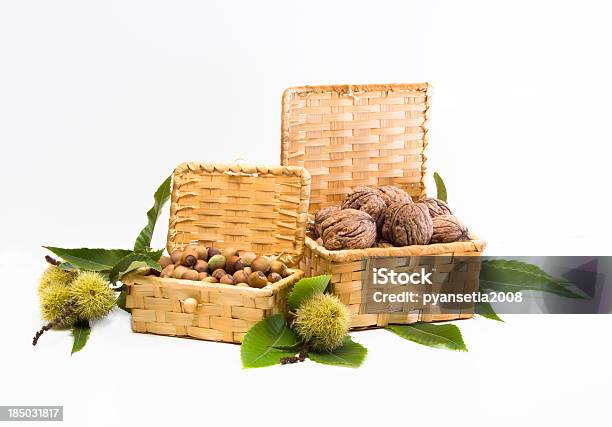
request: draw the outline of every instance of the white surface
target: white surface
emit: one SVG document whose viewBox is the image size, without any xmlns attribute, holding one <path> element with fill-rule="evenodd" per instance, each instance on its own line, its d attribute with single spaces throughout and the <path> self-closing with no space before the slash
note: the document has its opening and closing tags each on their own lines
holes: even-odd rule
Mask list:
<svg viewBox="0 0 612 427">
<path fill-rule="evenodd" d="M 417 346 L 383 331 L 362 332 L 354 337 L 371 351 L 364 367 L 355 371 L 309 364 L 249 371 L 241 370 L 238 346 L 131 334 L 127 315 L 119 312 L 95 328 L 90 342 L 82 352 L 70 358 L 68 333 L 47 333 L 34 351 L 29 342 L 39 323 L 34 287 L 43 265 L 41 245 L 129 247 L 143 224 L 153 191 L 175 165 L 185 160 L 279 162 L 280 96 L 287 85 L 431 81 L 435 87 L 428 168 L 444 176 L 452 204 L 466 222 L 490 242 L 490 255 L 609 254 L 609 164 L 611 79 L 609 10 L 600 2 L 516 2 L 386 1 L 308 2 L 0 1 L 0 179 L 3 184 L 0 321 L 3 335 L 0 404 L 64 404 L 66 425 L 234 425 L 378 425 L 397 423 L 416 425 L 512 425 L 527 423 L 608 425 L 611 372 L 610 317 L 514 316 L 503 325 L 481 319 L 460 323 L 471 352 L 459 354 Z M 165 217 L 154 241 L 161 247 L 164 240 Z"/>
</svg>

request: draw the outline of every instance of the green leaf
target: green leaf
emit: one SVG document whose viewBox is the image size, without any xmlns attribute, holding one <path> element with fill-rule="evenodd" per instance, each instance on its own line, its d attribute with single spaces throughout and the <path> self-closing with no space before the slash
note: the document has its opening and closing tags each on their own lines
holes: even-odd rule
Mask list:
<svg viewBox="0 0 612 427">
<path fill-rule="evenodd" d="M 86 344 L 89 338 L 91 330 L 89 323 L 86 321 L 78 321 L 72 328 L 71 333 L 73 337 L 73 344 L 71 354 L 73 354 L 81 350 Z"/>
<path fill-rule="evenodd" d="M 169 176 L 160 186 L 154 194 L 154 205 L 147 213 L 148 223 L 141 231 L 135 242 L 134 251 L 147 250 L 150 248 L 152 237 L 156 223 L 161 213 L 161 210 L 170 198 L 172 176 Z"/>
<path fill-rule="evenodd" d="M 497 321 L 504 322 L 497 314 L 489 302 L 479 302 L 476 306 L 476 313 L 481 316 L 489 319 Z"/>
<path fill-rule="evenodd" d="M 490 260 L 481 262 L 480 285 L 481 289 L 502 292 L 515 292 L 524 290 L 528 290 L 546 292 L 569 298 L 584 299 L 583 296 L 571 290 L 568 283 L 564 280 L 558 279 L 551 276 L 540 268 L 532 264 L 519 261 L 509 260 Z"/>
<path fill-rule="evenodd" d="M 288 297 L 288 303 L 290 311 L 295 311 L 303 301 L 315 293 L 324 293 L 331 279 L 331 275 L 322 275 L 313 277 L 301 279 L 294 286 L 292 291 Z"/>
<path fill-rule="evenodd" d="M 141 267 L 149 267 L 157 271 L 161 271 L 161 267 L 158 262 L 151 259 L 148 254 L 134 252 L 127 255 L 118 262 L 109 272 L 109 280 L 113 285 L 122 277 L 126 274 Z"/>
<path fill-rule="evenodd" d="M 437 199 L 447 202 L 447 192 L 445 184 L 440 175 L 436 172 L 433 174 L 435 182 L 437 191 Z"/>
<path fill-rule="evenodd" d="M 431 347 L 440 348 L 458 351 L 468 351 L 462 338 L 461 332 L 457 326 L 450 324 L 416 323 L 409 325 L 390 325 L 386 328 L 401 337 L 414 342 Z"/>
<path fill-rule="evenodd" d="M 66 262 L 62 262 L 58 265 L 58 269 L 59 268 L 66 271 L 74 271 L 79 270 L 72 265 L 72 264 Z"/>
<path fill-rule="evenodd" d="M 116 302 L 117 306 L 121 309 L 129 313 L 131 313 L 131 309 L 127 308 L 126 305 L 127 291 L 127 287 L 125 284 L 121 286 L 119 295 Z"/>
<path fill-rule="evenodd" d="M 282 314 L 278 314 L 272 316 L 257 323 L 248 331 L 243 340 L 241 347 L 241 359 L 244 368 L 253 368 L 277 365 L 282 357 L 294 356 L 296 352 L 283 349 L 294 346 L 300 341 L 288 326 Z"/>
<path fill-rule="evenodd" d="M 85 248 L 69 249 L 45 246 L 45 248 L 52 252 L 73 266 L 81 270 L 100 271 L 109 271 L 124 257 L 132 253 L 130 250 L 118 249 L 107 249 L 95 248 L 97 249 Z"/>
<path fill-rule="evenodd" d="M 165 249 L 161 249 L 159 250 L 154 250 L 156 251 L 151 250 L 144 252 L 153 260 L 159 260 L 161 257 Z"/>
<path fill-rule="evenodd" d="M 347 336 L 343 345 L 332 352 L 323 352 L 309 351 L 309 358 L 315 362 L 330 365 L 357 368 L 362 364 L 366 357 L 367 353 L 367 349 L 363 346 L 353 341 L 350 336 Z"/>
</svg>

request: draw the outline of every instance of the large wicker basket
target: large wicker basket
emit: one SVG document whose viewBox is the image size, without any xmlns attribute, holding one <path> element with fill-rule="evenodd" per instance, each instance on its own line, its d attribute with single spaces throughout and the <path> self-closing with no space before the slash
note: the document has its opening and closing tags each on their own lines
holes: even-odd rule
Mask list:
<svg viewBox="0 0 612 427">
<path fill-rule="evenodd" d="M 174 171 L 167 250 L 171 252 L 192 243 L 221 248 L 229 247 L 252 251 L 264 255 L 275 254 L 293 268 L 303 253 L 305 226 L 307 221 L 310 181 L 310 174 L 302 167 L 280 166 L 233 166 L 214 164 L 184 163 Z M 303 276 L 303 271 L 291 269 L 291 275 L 276 283 L 270 283 L 262 289 L 221 284 L 156 277 L 139 271 L 129 275 L 122 280 L 128 287 L 126 306 L 132 310 L 132 330 L 139 332 L 239 343 L 252 325 L 270 315 L 287 312 L 287 295 L 293 284 Z M 195 298 L 199 304 L 195 313 L 185 313 L 182 301 L 187 298 Z"/>
<path fill-rule="evenodd" d="M 282 118 L 281 164 L 305 167 L 312 175 L 310 209 L 313 213 L 324 207 L 340 203 L 353 187 L 364 185 L 374 186 L 393 185 L 404 188 L 415 200 L 425 195 L 425 149 L 428 141 L 429 87 L 427 83 L 409 84 L 310 86 L 289 88 L 283 93 Z M 363 257 L 384 256 L 420 256 L 443 255 L 451 263 L 446 268 L 451 271 L 453 256 L 481 254 L 486 246 L 485 242 L 472 235 L 472 241 L 397 248 L 373 248 L 362 250 L 329 251 L 306 236 L 306 248 L 300 266 L 307 276 L 327 273 L 332 274 L 332 290 L 350 309 L 353 314 L 352 328 L 382 327 L 391 324 L 407 324 L 419 321 L 428 322 L 458 319 L 473 316 L 473 306 L 451 314 L 424 309 L 407 312 L 370 314 L 366 312 L 362 297 L 362 275 L 364 271 Z M 477 282 L 479 271 L 473 268 L 462 279 L 467 290 Z"/>
</svg>

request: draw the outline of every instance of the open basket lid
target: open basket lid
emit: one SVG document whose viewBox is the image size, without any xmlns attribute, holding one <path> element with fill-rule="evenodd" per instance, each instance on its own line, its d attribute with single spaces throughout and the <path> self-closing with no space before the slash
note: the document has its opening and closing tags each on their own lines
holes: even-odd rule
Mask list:
<svg viewBox="0 0 612 427">
<path fill-rule="evenodd" d="M 354 187 L 365 185 L 370 186 L 394 185 L 404 189 L 415 199 L 425 195 L 425 150 L 428 136 L 429 84 L 425 83 L 410 84 L 392 84 L 291 87 L 283 93 L 282 110 L 281 164 L 305 167 L 312 176 L 310 209 L 311 213 L 333 204 L 339 204 Z"/>
<path fill-rule="evenodd" d="M 240 250 L 250 250 L 261 255 L 283 254 L 281 259 L 289 265 L 295 265 L 303 253 L 305 229 L 307 221 L 310 189 L 310 175 L 304 168 L 291 166 L 232 165 L 199 163 L 183 163 L 174 170 L 167 248 L 170 253 L 189 244 L 199 244 L 221 248 L 231 247 Z"/>
</svg>

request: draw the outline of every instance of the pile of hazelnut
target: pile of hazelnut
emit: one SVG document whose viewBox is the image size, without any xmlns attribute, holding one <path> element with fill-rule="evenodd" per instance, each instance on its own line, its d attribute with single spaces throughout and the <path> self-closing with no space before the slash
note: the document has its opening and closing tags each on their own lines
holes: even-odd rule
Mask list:
<svg viewBox="0 0 612 427">
<path fill-rule="evenodd" d="M 190 245 L 181 250 L 174 250 L 170 256 L 162 256 L 159 261 L 162 270 L 159 277 L 216 283 L 221 283 L 229 285 L 248 286 L 256 288 L 263 288 L 269 283 L 276 283 L 291 274 L 285 264 L 274 257 L 258 256 L 252 251 L 241 251 L 231 248 L 221 249 L 199 245 Z"/>
</svg>

